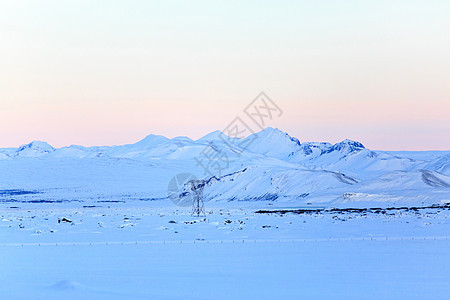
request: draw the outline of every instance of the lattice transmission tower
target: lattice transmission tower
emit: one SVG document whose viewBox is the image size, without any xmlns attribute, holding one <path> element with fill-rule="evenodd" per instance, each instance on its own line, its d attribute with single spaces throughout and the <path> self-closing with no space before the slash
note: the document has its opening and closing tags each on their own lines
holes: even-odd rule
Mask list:
<svg viewBox="0 0 450 300">
<path fill-rule="evenodd" d="M 206 181 L 204 180 L 190 180 L 188 183 L 192 192 L 193 199 L 192 208 L 192 215 L 195 216 L 206 216 L 205 210 L 204 209 L 203 192 L 205 185 Z"/>
</svg>

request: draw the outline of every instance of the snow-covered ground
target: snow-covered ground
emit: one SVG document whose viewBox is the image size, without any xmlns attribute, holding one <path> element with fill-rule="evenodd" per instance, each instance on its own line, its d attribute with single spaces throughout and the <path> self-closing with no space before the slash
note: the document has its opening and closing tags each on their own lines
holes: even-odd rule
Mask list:
<svg viewBox="0 0 450 300">
<path fill-rule="evenodd" d="M 101 207 L 87 207 L 46 203 L 31 205 L 23 209 L 1 208 L 0 247 L 1 264 L 0 287 L 4 299 L 230 299 L 274 299 L 322 298 L 393 299 L 403 298 L 414 299 L 445 299 L 450 291 L 450 255 L 448 251 L 450 244 L 450 210 L 444 207 L 419 210 L 391 210 L 387 213 L 371 213 L 322 211 L 302 214 L 284 213 L 259 214 L 257 206 L 238 209 L 210 206 L 205 217 L 192 217 L 189 208 L 150 206 L 116 203 Z M 277 208 L 264 202 L 264 208 Z"/>
<path fill-rule="evenodd" d="M 278 243 L 200 244 L 116 245 L 24 247 L 8 247 L 0 249 L 1 256 L 9 258 L 2 265 L 0 286 L 3 299 L 350 299 L 447 299 L 450 291 L 449 281 L 450 255 L 448 249 L 450 242 L 438 240 L 418 241 L 350 241 Z"/>
<path fill-rule="evenodd" d="M 17 148 L 0 149 L 0 290 L 2 299 L 253 299 L 349 298 L 353 299 L 446 298 L 450 292 L 450 255 L 448 251 L 450 244 L 450 151 L 400 152 L 371 151 L 360 143 L 347 140 L 333 145 L 326 143 L 304 143 L 276 129 L 269 128 L 245 139 L 227 139 L 218 131 L 196 141 L 181 137 L 173 139 L 151 135 L 134 145 L 91 147 L 73 146 L 56 149 L 44 142 L 33 142 Z M 171 192 L 171 183 L 180 174 L 189 174 L 204 181 L 205 216 L 191 216 L 191 208 L 176 206 L 173 202 L 190 203 L 192 196 L 187 185 L 181 182 L 178 193 Z M 261 211 L 298 210 L 299 213 L 257 213 Z M 200 163 L 222 167 L 204 169 Z"/>
<path fill-rule="evenodd" d="M 399 209 L 383 212 L 348 212 L 323 210 L 312 213 L 297 214 L 293 213 L 257 213 L 257 208 L 243 208 L 239 209 L 212 207 L 207 208 L 205 217 L 192 216 L 189 208 L 136 207 L 128 206 L 129 204 L 98 207 L 85 207 L 61 208 L 61 204 L 37 204 L 26 209 L 0 209 L 1 244 L 46 244 L 80 242 L 84 243 L 145 242 L 212 241 L 237 242 L 244 240 L 255 241 L 295 241 L 299 240 L 394 237 L 433 237 L 450 236 L 450 207 L 411 210 Z M 273 205 L 264 207 L 274 209 Z"/>
</svg>

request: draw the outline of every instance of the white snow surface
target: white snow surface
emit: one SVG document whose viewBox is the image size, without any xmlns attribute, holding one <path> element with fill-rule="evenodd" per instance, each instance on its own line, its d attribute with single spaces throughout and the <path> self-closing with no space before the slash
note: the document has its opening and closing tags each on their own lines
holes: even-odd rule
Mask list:
<svg viewBox="0 0 450 300">
<path fill-rule="evenodd" d="M 89 207 L 67 207 L 63 204 L 28 204 L 23 208 L 0 208 L 0 268 L 0 288 L 3 299 L 253 299 L 350 299 L 446 299 L 450 291 L 449 279 L 450 255 L 448 249 L 450 245 L 449 227 L 450 213 L 448 209 L 394 210 L 383 213 L 347 213 L 323 212 L 308 214 L 256 214 L 254 208 L 220 208 L 224 203 L 210 204 L 204 217 L 191 216 L 189 208 L 159 207 L 152 202 L 140 207 L 134 202 L 122 203 L 105 203 L 101 206 Z"/>
</svg>

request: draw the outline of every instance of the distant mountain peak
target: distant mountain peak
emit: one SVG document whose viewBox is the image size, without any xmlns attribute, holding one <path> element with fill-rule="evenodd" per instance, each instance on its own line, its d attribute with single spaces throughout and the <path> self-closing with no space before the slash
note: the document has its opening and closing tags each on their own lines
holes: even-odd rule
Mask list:
<svg viewBox="0 0 450 300">
<path fill-rule="evenodd" d="M 226 137 L 225 133 L 219 130 L 216 130 L 204 136 L 197 140 L 198 141 L 211 141 L 223 139 L 225 137 Z"/>
<path fill-rule="evenodd" d="M 17 151 L 21 151 L 29 149 L 40 150 L 48 151 L 50 152 L 54 150 L 54 148 L 46 142 L 40 141 L 32 141 L 32 142 L 20 146 Z"/>
<path fill-rule="evenodd" d="M 260 138 L 271 139 L 276 138 L 282 140 L 287 138 L 288 139 L 292 142 L 299 146 L 301 145 L 300 141 L 296 138 L 291 136 L 287 133 L 280 130 L 281 129 L 270 127 L 268 127 L 255 134 Z"/>
<path fill-rule="evenodd" d="M 143 139 L 136 143 L 135 145 L 145 145 L 149 146 L 162 143 L 167 141 L 169 140 L 168 138 L 161 135 L 149 134 Z"/>
<path fill-rule="evenodd" d="M 147 140 L 162 139 L 168 139 L 168 138 L 162 135 L 152 134 L 147 135 L 144 139 L 143 139 L 140 141 Z"/>
<path fill-rule="evenodd" d="M 276 128 L 268 127 L 248 137 L 244 140 L 249 143 L 242 143 L 249 146 L 245 147 L 252 152 L 258 153 L 277 158 L 284 159 L 295 154 L 299 150 L 300 146 L 300 141 L 286 133 Z"/>
<path fill-rule="evenodd" d="M 46 142 L 40 141 L 32 141 L 31 143 L 25 144 L 20 146 L 17 150 L 15 154 L 15 156 L 20 157 L 28 157 L 41 156 L 52 152 L 56 150 L 50 145 Z"/>
<path fill-rule="evenodd" d="M 271 127 L 269 126 L 260 131 L 265 132 L 273 132 L 284 133 L 284 132 L 277 128 Z"/>
<path fill-rule="evenodd" d="M 269 127 L 267 127 L 258 132 L 258 134 L 264 134 L 262 133 L 269 134 L 286 134 L 286 133 L 277 128 Z"/>
<path fill-rule="evenodd" d="M 355 151 L 365 149 L 365 148 L 362 143 L 355 141 L 347 139 L 344 140 L 344 141 L 337 143 L 333 146 L 333 150 L 338 150 L 336 151 L 344 150 L 348 150 Z"/>
</svg>

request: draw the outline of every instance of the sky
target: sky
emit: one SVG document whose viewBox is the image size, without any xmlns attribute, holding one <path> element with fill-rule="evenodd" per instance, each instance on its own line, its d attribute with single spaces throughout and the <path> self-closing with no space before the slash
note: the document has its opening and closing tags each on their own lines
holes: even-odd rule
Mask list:
<svg viewBox="0 0 450 300">
<path fill-rule="evenodd" d="M 181 1 L 117 1 L 109 0 L 87 1 L 0 1 L 0 147 L 16 147 L 34 140 L 44 140 L 56 147 L 78 144 L 87 146 L 133 143 L 152 133 L 169 137 L 188 136 L 195 139 L 215 130 L 223 130 L 237 117 L 245 117 L 244 110 L 262 90 L 283 110 L 282 115 L 266 121 L 268 126 L 277 127 L 302 141 L 325 141 L 334 143 L 347 138 L 362 142 L 368 148 L 386 150 L 450 150 L 450 1 Z"/>
</svg>

